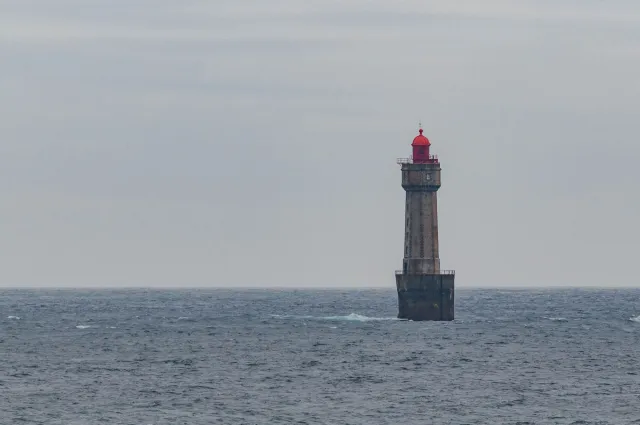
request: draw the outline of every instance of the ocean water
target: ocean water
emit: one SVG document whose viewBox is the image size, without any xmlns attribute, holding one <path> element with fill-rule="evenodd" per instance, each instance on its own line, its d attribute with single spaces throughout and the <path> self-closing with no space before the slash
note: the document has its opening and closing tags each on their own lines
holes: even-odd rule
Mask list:
<svg viewBox="0 0 640 425">
<path fill-rule="evenodd" d="M 234 290 L 138 290 L 116 291 L 64 290 L 0 290 L 0 424 L 156 424 L 549 424 L 640 424 L 640 290 L 457 290 L 456 321 L 445 323 L 396 321 L 396 296 L 393 290 Z"/>
</svg>

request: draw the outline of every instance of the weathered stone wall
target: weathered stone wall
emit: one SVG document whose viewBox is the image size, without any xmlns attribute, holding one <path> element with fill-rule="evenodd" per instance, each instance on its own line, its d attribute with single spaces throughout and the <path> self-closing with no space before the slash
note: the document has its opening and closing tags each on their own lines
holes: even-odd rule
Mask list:
<svg viewBox="0 0 640 425">
<path fill-rule="evenodd" d="M 404 270 L 408 273 L 435 273 L 440 270 L 439 257 L 438 237 L 437 204 L 436 192 L 407 192 L 406 224 L 405 229 L 405 241 Z"/>
<path fill-rule="evenodd" d="M 405 274 L 401 275 L 396 275 L 396 280 L 398 296 L 399 310 L 398 318 L 420 321 L 430 320 L 431 321 L 449 321 L 454 320 L 454 283 L 455 275 L 451 274 L 428 274 L 412 275 Z"/>
<path fill-rule="evenodd" d="M 419 321 L 423 320 L 444 321 L 454 320 L 454 274 L 440 274 L 437 208 L 437 192 L 441 183 L 441 171 L 439 163 L 416 164 L 402 164 L 402 185 L 406 192 L 405 237 L 403 268 L 402 274 L 397 274 L 396 279 L 399 307 L 399 318 Z"/>
<path fill-rule="evenodd" d="M 425 191 L 423 190 L 437 191 L 441 184 L 441 169 L 439 163 L 435 163 L 419 164 L 410 163 L 402 165 L 402 185 L 405 190 L 416 190 Z"/>
<path fill-rule="evenodd" d="M 412 274 L 421 273 L 437 273 L 440 269 L 438 235 L 437 204 L 437 191 L 440 186 L 440 164 L 403 164 L 402 169 L 402 184 L 406 191 L 405 220 L 405 238 L 403 268 L 404 272 Z"/>
</svg>

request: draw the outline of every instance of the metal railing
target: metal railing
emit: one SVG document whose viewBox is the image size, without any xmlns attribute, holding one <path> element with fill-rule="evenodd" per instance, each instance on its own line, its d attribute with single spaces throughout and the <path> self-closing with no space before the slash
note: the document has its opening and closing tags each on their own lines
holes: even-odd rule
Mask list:
<svg viewBox="0 0 640 425">
<path fill-rule="evenodd" d="M 395 273 L 397 275 L 404 275 L 402 274 L 411 275 L 431 274 L 436 275 L 455 275 L 455 270 L 442 270 L 435 272 L 428 273 L 424 273 L 408 272 L 406 273 L 402 270 L 396 270 Z"/>
<path fill-rule="evenodd" d="M 421 160 L 417 163 L 437 163 L 439 162 L 438 157 L 437 155 L 429 155 L 429 158 L 426 160 Z M 411 164 L 416 163 L 413 158 L 411 157 L 409 158 L 397 158 L 397 164 Z"/>
</svg>

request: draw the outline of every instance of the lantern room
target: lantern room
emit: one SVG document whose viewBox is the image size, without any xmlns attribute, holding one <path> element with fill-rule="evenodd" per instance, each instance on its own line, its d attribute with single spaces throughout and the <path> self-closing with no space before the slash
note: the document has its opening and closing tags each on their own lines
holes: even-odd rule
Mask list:
<svg viewBox="0 0 640 425">
<path fill-rule="evenodd" d="M 433 163 L 438 162 L 436 157 L 430 155 L 430 148 L 431 144 L 427 137 L 423 135 L 423 130 L 421 127 L 419 130 L 419 135 L 414 138 L 412 143 L 413 151 L 413 158 L 412 156 L 413 163 Z"/>
</svg>

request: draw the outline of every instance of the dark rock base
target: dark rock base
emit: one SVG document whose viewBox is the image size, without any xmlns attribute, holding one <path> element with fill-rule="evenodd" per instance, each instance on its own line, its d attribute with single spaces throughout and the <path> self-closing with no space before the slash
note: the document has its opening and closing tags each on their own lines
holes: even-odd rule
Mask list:
<svg viewBox="0 0 640 425">
<path fill-rule="evenodd" d="M 396 278 L 399 311 L 398 318 L 416 321 L 454 321 L 454 274 L 422 274 L 418 275 L 398 274 Z"/>
</svg>

